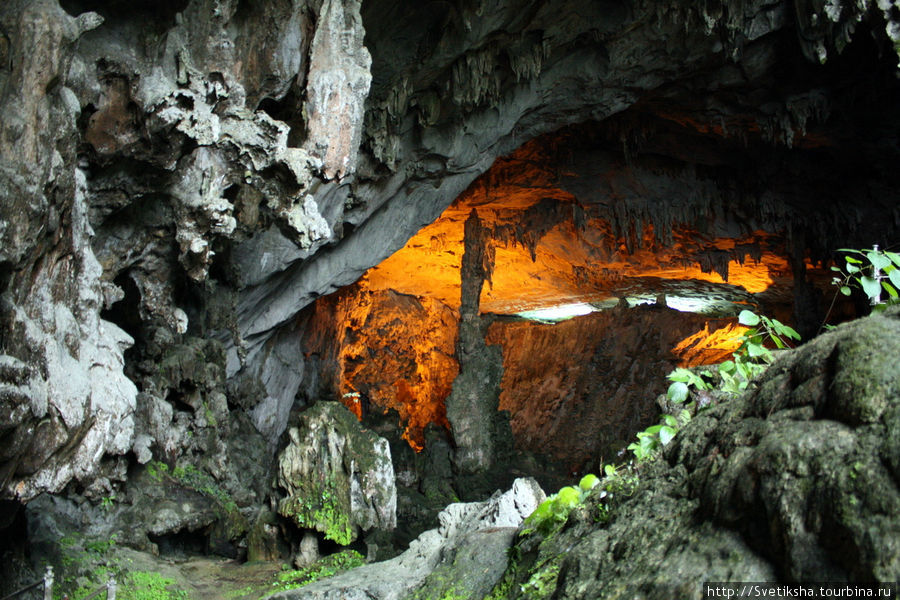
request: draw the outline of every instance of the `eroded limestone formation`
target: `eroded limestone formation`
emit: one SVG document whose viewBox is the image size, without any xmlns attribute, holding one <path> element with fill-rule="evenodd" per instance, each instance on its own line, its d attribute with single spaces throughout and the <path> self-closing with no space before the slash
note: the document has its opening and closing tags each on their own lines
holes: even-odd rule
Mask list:
<svg viewBox="0 0 900 600">
<path fill-rule="evenodd" d="M 896 231 L 898 216 L 896 81 L 897 15 L 891 3 L 692 2 L 399 2 L 344 0 L 169 0 L 163 1 L 9 0 L 0 5 L 0 449 L 0 489 L 10 511 L 46 492 L 66 495 L 61 504 L 90 521 L 101 498 L 133 500 L 99 520 L 98 536 L 134 528 L 133 542 L 195 528 L 219 527 L 212 497 L 193 490 L 185 479 L 165 480 L 199 507 L 151 525 L 135 526 L 149 471 L 158 462 L 183 475 L 195 468 L 253 518 L 272 496 L 273 463 L 292 415 L 313 401 L 315 355 L 304 355 L 305 309 L 318 298 L 352 283 L 434 220 L 494 161 L 542 134 L 574 125 L 559 143 L 553 187 L 579 199 L 586 212 L 538 197 L 521 232 L 499 227 L 496 234 L 531 260 L 564 218 L 638 253 L 650 224 L 653 244 L 679 240 L 678 225 L 714 214 L 726 230 L 749 223 L 776 224 L 799 288 L 808 283 L 800 266 L 825 257 L 836 246 L 867 246 Z M 700 272 L 721 272 L 742 250 L 712 246 L 700 258 Z M 475 348 L 482 328 L 477 310 L 468 312 L 461 348 Z M 479 469 L 482 436 L 465 441 L 463 420 L 449 419 Z"/>
</svg>

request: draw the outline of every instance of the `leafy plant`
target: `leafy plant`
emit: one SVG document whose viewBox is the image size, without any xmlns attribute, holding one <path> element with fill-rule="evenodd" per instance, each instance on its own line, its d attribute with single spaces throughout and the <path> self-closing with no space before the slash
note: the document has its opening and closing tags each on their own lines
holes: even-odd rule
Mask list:
<svg viewBox="0 0 900 600">
<path fill-rule="evenodd" d="M 302 569 L 286 571 L 278 575 L 276 581 L 272 583 L 272 587 L 279 591 L 301 587 L 319 579 L 330 577 L 359 566 L 365 564 L 365 558 L 358 552 L 350 548 L 322 558 L 310 566 Z"/>
<path fill-rule="evenodd" d="M 638 462 L 643 462 L 654 457 L 662 447 L 668 445 L 680 429 L 690 421 L 691 417 L 690 410 L 682 409 L 677 416 L 665 413 L 661 418 L 661 422 L 651 426 L 636 435 L 638 441 L 630 443 L 627 449 L 631 450 Z M 684 399 L 678 400 L 672 400 L 676 402 L 682 403 Z"/>
<path fill-rule="evenodd" d="M 117 595 L 121 600 L 187 600 L 189 597 L 186 591 L 173 588 L 175 580 L 164 576 L 157 572 L 134 571 L 127 574 L 126 578 Z"/>
<path fill-rule="evenodd" d="M 838 287 L 838 292 L 845 296 L 851 296 L 853 287 L 860 289 L 869 300 L 874 310 L 881 310 L 885 307 L 900 302 L 900 254 L 880 249 L 875 244 L 871 250 L 847 249 L 837 250 L 846 254 L 843 267 L 834 266 L 830 269 L 838 274 L 833 278 L 832 283 Z M 887 293 L 887 299 L 882 298 L 882 292 Z M 833 300 L 829 312 L 834 304 Z"/>
<path fill-rule="evenodd" d="M 686 368 L 678 367 L 668 375 L 668 379 L 672 382 L 668 388 L 667 395 L 671 401 L 681 404 L 689 397 L 689 387 L 694 387 L 700 390 L 707 390 L 712 389 L 712 384 L 707 381 L 704 377 L 713 377 L 709 371 L 705 370 L 698 374 Z"/>
<path fill-rule="evenodd" d="M 782 323 L 776 319 L 756 314 L 748 310 L 743 310 L 739 315 L 738 320 L 740 324 L 750 328 L 741 336 L 742 344 L 733 355 L 733 360 L 725 361 L 717 367 L 721 379 L 720 390 L 730 395 L 737 395 L 745 391 L 752 380 L 761 374 L 774 360 L 774 354 L 768 345 L 773 345 L 778 349 L 791 348 L 791 341 L 796 342 L 801 339 L 799 334 L 791 327 Z"/>
<path fill-rule="evenodd" d="M 108 539 L 94 540 L 88 539 L 78 534 L 71 534 L 60 539 L 61 561 L 62 569 L 60 573 L 59 585 L 54 592 L 54 598 L 58 600 L 69 597 L 76 598 L 84 598 L 105 585 L 111 575 L 117 582 L 117 598 L 124 600 L 185 600 L 189 599 L 188 592 L 175 588 L 176 580 L 163 576 L 160 572 L 131 570 L 127 563 L 118 556 L 115 534 Z"/>
<path fill-rule="evenodd" d="M 718 366 L 719 383 L 718 390 L 729 395 L 737 395 L 746 390 L 752 380 L 764 371 L 774 359 L 774 354 L 768 346 L 773 345 L 778 349 L 789 348 L 792 342 L 800 341 L 800 335 L 792 328 L 773 318 L 758 315 L 749 310 L 742 310 L 738 318 L 739 323 L 748 328 L 741 338 L 741 345 L 733 355 L 733 360 L 725 361 Z M 661 448 L 669 444 L 679 430 L 689 422 L 692 416 L 693 402 L 674 415 L 668 414 L 663 415 L 660 422 L 637 434 L 637 440 L 628 446 L 639 463 L 655 456 Z M 711 381 L 715 377 L 709 370 L 695 371 L 684 368 L 677 368 L 667 376 L 671 383 L 667 391 L 667 397 L 673 404 L 684 405 L 690 397 L 691 388 L 702 391 L 716 390 Z"/>
<path fill-rule="evenodd" d="M 546 498 L 533 512 L 530 516 L 525 519 L 525 527 L 522 532 L 523 536 L 538 530 L 545 535 L 566 521 L 571 511 L 578 506 L 582 505 L 588 494 L 600 483 L 600 479 L 594 474 L 588 474 L 581 478 L 578 486 L 567 486 L 562 488 L 556 493 Z"/>
</svg>

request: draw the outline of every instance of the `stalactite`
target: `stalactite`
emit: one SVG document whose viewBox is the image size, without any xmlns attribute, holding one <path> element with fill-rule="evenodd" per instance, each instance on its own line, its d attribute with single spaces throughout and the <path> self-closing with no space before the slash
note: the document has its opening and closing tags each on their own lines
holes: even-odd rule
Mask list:
<svg viewBox="0 0 900 600">
<path fill-rule="evenodd" d="M 452 99 L 458 106 L 469 107 L 477 106 L 486 101 L 495 101 L 499 98 L 501 81 L 498 69 L 498 58 L 500 51 L 496 45 L 490 44 L 484 47 L 468 52 L 456 61 L 451 68 L 451 85 Z"/>
<path fill-rule="evenodd" d="M 543 62 L 549 55 L 550 44 L 541 37 L 537 37 L 533 35 L 523 36 L 523 37 L 508 47 L 507 54 L 512 71 L 518 82 L 534 79 L 540 74 Z"/>
</svg>

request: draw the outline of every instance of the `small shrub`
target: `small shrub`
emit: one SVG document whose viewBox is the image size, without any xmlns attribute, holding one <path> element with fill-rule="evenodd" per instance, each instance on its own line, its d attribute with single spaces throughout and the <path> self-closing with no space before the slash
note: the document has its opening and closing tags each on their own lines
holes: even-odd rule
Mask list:
<svg viewBox="0 0 900 600">
<path fill-rule="evenodd" d="M 839 274 L 832 281 L 838 288 L 838 292 L 846 296 L 851 296 L 853 286 L 860 289 L 869 300 L 874 310 L 881 310 L 887 306 L 900 302 L 900 254 L 880 250 L 876 244 L 872 250 L 840 249 L 839 252 L 846 253 L 844 267 L 832 266 L 831 270 Z M 882 292 L 887 293 L 887 299 L 882 298 Z"/>
<path fill-rule="evenodd" d="M 303 569 L 286 571 L 278 575 L 276 581 L 271 584 L 276 591 L 281 591 L 298 588 L 318 580 L 336 575 L 348 570 L 365 564 L 365 559 L 358 551 L 347 549 L 320 559 L 310 566 Z"/>
</svg>

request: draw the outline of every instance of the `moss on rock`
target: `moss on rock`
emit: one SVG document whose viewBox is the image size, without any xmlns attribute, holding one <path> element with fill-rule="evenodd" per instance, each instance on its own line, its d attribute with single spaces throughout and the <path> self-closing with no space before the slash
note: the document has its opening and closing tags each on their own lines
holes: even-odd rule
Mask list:
<svg viewBox="0 0 900 600">
<path fill-rule="evenodd" d="M 753 392 L 699 413 L 664 451 L 662 459 L 641 465 L 641 483 L 633 495 L 605 507 L 609 519 L 595 523 L 576 510 L 560 530 L 543 537 L 540 532 L 520 537 L 505 576 L 489 596 L 492 600 L 547 597 L 596 599 L 673 597 L 702 598 L 703 581 L 896 581 L 900 573 L 900 403 L 900 309 L 891 309 L 881 314 L 848 324 L 778 357 Z"/>
<path fill-rule="evenodd" d="M 320 531 L 329 539 L 346 546 L 358 538 L 359 530 L 379 529 L 390 530 L 396 526 L 396 489 L 388 442 L 363 428 L 354 416 L 341 404 L 334 402 L 320 402 L 301 414 L 297 426 L 289 428 L 290 442 L 279 458 L 278 483 L 288 493 L 279 504 L 278 513 L 291 519 L 300 527 Z"/>
</svg>

